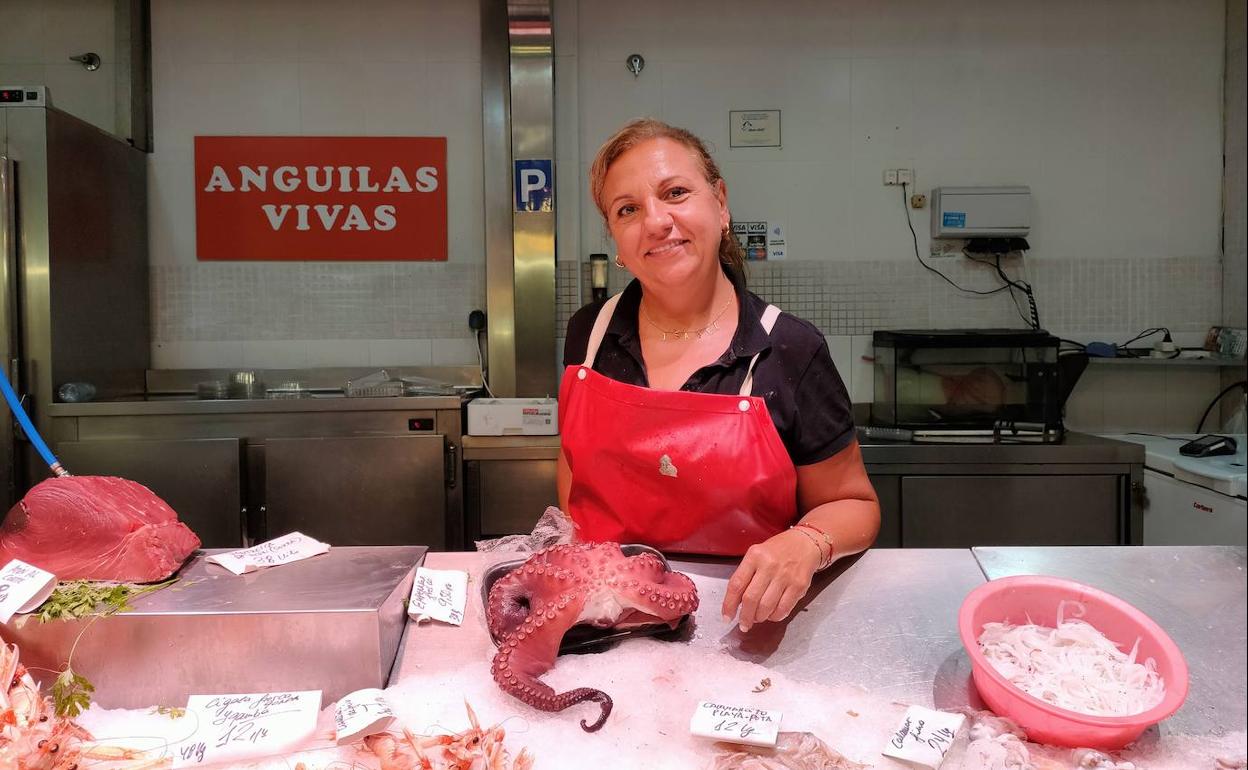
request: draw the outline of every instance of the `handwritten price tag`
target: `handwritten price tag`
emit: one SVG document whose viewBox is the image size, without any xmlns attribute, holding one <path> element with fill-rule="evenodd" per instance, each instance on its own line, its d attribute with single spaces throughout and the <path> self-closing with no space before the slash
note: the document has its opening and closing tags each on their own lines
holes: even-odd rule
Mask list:
<svg viewBox="0 0 1248 770">
<path fill-rule="evenodd" d="M 776 746 L 782 712 L 752 708 L 726 705 L 713 702 L 700 701 L 690 722 L 690 732 L 697 736 L 758 746 Z"/>
<path fill-rule="evenodd" d="M 336 741 L 338 745 L 348 744 L 366 736 L 385 731 L 396 718 L 382 691 L 374 688 L 367 688 L 343 696 L 337 703 L 335 713 Z"/>
<path fill-rule="evenodd" d="M 268 567 L 289 563 L 327 552 L 330 546 L 298 532 L 294 532 L 249 548 L 211 556 L 206 560 L 224 567 L 237 575 Z"/>
<path fill-rule="evenodd" d="M 939 767 L 955 738 L 965 719 L 964 715 L 931 710 L 920 706 L 910 706 L 907 711 L 901 724 L 890 738 L 883 754 L 935 769 Z"/>
<path fill-rule="evenodd" d="M 0 569 L 0 623 L 7 623 L 14 614 L 28 612 L 38 607 L 50 596 L 55 587 L 56 577 L 51 573 L 14 558 Z"/>
<path fill-rule="evenodd" d="M 408 615 L 418 621 L 429 618 L 457 625 L 462 623 L 466 603 L 467 585 L 467 573 L 459 570 L 436 570 L 419 567 L 416 572 L 408 608 Z"/>
<path fill-rule="evenodd" d="M 238 762 L 297 751 L 313 737 L 321 702 L 321 690 L 274 693 L 217 695 L 193 695 L 188 698 L 187 711 L 197 717 L 198 725 L 194 736 L 174 747 L 173 768 L 199 767 L 227 762 Z"/>
</svg>

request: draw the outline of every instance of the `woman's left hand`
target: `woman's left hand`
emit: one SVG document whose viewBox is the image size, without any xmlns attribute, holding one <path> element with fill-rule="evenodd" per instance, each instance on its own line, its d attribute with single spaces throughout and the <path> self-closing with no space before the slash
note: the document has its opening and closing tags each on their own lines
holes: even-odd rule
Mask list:
<svg viewBox="0 0 1248 770">
<path fill-rule="evenodd" d="M 754 624 L 765 621 L 779 621 L 786 618 L 809 588 L 822 556 L 816 543 L 800 531 L 789 529 L 749 548 L 728 583 L 722 610 L 725 619 L 729 620 L 739 612 L 739 626 L 742 631 L 748 631 Z"/>
</svg>

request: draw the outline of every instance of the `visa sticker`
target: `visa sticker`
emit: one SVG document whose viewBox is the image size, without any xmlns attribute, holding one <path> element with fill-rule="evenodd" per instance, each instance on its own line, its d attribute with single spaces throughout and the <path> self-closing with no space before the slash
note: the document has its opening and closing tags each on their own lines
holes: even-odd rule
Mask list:
<svg viewBox="0 0 1248 770">
<path fill-rule="evenodd" d="M 966 228 L 966 212 L 945 212 L 943 215 L 943 226 L 957 228 Z"/>
</svg>

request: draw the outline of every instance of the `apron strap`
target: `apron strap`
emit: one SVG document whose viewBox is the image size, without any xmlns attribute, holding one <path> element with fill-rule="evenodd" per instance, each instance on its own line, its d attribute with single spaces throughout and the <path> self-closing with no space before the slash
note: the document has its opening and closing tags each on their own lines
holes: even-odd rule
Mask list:
<svg viewBox="0 0 1248 770">
<path fill-rule="evenodd" d="M 774 305 L 768 305 L 761 317 L 760 322 L 767 334 L 770 335 L 781 311 Z M 753 382 L 753 370 L 761 351 L 753 356 L 750 362 L 745 379 L 739 391 L 739 395 L 743 397 L 751 395 Z"/>
<path fill-rule="evenodd" d="M 597 353 L 622 294 L 617 294 L 606 300 L 596 319 L 587 346 L 586 357 L 583 366 L 592 369 Z M 774 305 L 768 305 L 760 319 L 760 323 L 766 333 L 770 335 L 781 312 L 779 308 Z M 738 394 L 743 397 L 751 394 L 753 381 L 753 370 L 761 352 L 753 356 L 750 362 L 746 377 Z"/>
<path fill-rule="evenodd" d="M 586 358 L 583 364 L 585 368 L 592 369 L 598 350 L 606 332 L 622 293 L 613 296 L 605 302 L 596 319 L 587 345 Z"/>
</svg>

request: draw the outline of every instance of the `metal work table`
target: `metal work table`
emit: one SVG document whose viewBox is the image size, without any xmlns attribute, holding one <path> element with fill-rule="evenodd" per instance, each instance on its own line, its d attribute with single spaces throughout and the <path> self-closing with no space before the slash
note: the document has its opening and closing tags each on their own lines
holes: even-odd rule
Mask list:
<svg viewBox="0 0 1248 770">
<path fill-rule="evenodd" d="M 1110 592 L 1139 608 L 1163 627 L 1183 652 L 1189 667 L 1190 691 L 1184 706 L 1168 720 L 1175 730 L 1195 734 L 1219 734 L 1243 729 L 1248 716 L 1244 683 L 1248 672 L 1248 606 L 1245 568 L 1248 551 L 1242 547 L 1202 546 L 1178 547 L 1142 547 L 1024 548 L 981 547 L 972 550 L 989 579 L 1021 574 L 1044 574 L 1076 580 Z"/>
<path fill-rule="evenodd" d="M 260 414 L 284 413 L 390 411 L 410 409 L 459 409 L 463 400 L 458 396 L 413 396 L 366 398 L 350 398 L 342 396 L 317 397 L 303 398 L 230 399 L 202 400 L 192 397 L 164 400 L 125 400 L 73 403 L 56 403 L 48 406 L 49 415 L 54 418 L 75 417 L 100 417 L 182 415 Z"/>
<path fill-rule="evenodd" d="M 882 521 L 878 546 L 930 548 L 967 547 L 987 543 L 1016 545 L 1117 544 L 1142 542 L 1142 512 L 1137 491 L 1143 476 L 1144 450 L 1138 445 L 1080 433 L 1067 433 L 1061 444 L 939 444 L 860 439 L 864 464 L 882 504 Z M 530 531 L 540 511 L 556 501 L 556 466 L 560 436 L 464 436 L 466 545 L 477 539 Z M 1011 510 L 1014 515 L 1002 519 L 995 510 Z"/>
<path fill-rule="evenodd" d="M 861 440 L 864 463 L 868 465 L 912 464 L 1063 464 L 1074 465 L 1097 464 L 1143 464 L 1144 454 L 1129 442 L 1122 442 L 1082 433 L 1067 432 L 1062 442 L 1047 444 L 1004 443 L 999 444 L 900 442 L 875 439 Z"/>
<path fill-rule="evenodd" d="M 701 597 L 691 644 L 724 647 L 735 657 L 764 665 L 793 677 L 829 684 L 855 684 L 900 701 L 940 708 L 983 707 L 970 682 L 970 665 L 957 633 L 956 615 L 966 593 L 989 578 L 1035 571 L 1075 579 L 1117 594 L 1154 617 L 1183 649 L 1192 673 L 1192 687 L 1184 707 L 1166 724 L 1177 733 L 1215 734 L 1244 729 L 1245 609 L 1248 593 L 1244 578 L 1245 548 L 1063 547 L 1023 548 L 872 550 L 823 574 L 789 622 L 760 624 L 743 634 L 720 617 L 720 605 L 733 564 L 714 561 L 671 560 L 673 568 L 691 575 Z M 471 590 L 462 627 L 409 624 L 391 676 L 391 685 L 408 676 L 433 677 L 456 668 L 463 659 L 489 657 L 491 647 L 480 601 Z M 427 567 L 467 570 L 474 586 L 488 566 L 515 554 L 429 553 Z"/>
<path fill-rule="evenodd" d="M 1060 444 L 1026 444 L 916 443 L 859 438 L 866 465 L 930 463 L 935 464 L 998 464 L 1003 463 L 1042 464 L 1142 464 L 1145 456 L 1135 444 L 1069 431 Z M 537 458 L 556 459 L 561 437 L 555 436 L 464 436 L 465 459 L 528 459 Z"/>
</svg>

